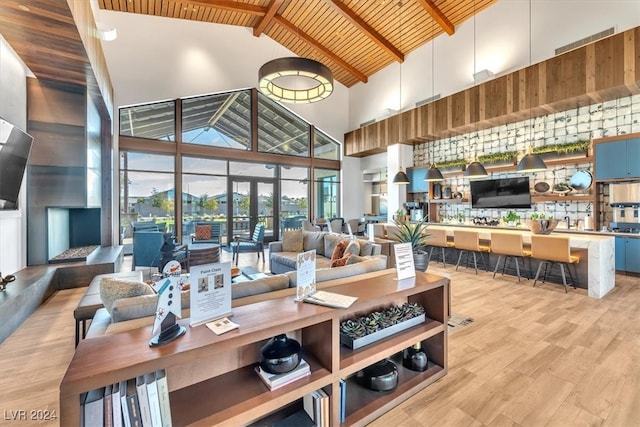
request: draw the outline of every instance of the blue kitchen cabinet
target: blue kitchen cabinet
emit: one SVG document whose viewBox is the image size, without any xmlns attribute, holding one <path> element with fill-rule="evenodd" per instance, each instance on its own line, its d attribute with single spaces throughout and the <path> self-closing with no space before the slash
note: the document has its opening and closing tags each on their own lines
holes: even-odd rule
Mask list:
<svg viewBox="0 0 640 427">
<path fill-rule="evenodd" d="M 640 138 L 633 138 L 631 139 L 595 144 L 595 172 L 597 180 L 635 178 L 640 177 Z"/>
<path fill-rule="evenodd" d="M 425 193 L 429 191 L 428 182 L 424 180 L 427 172 L 427 168 L 424 167 L 420 168 L 407 168 L 407 175 L 410 181 L 407 191 L 411 193 Z"/>
<path fill-rule="evenodd" d="M 640 273 L 640 238 L 616 237 L 615 240 L 615 270 L 622 271 Z"/>
</svg>

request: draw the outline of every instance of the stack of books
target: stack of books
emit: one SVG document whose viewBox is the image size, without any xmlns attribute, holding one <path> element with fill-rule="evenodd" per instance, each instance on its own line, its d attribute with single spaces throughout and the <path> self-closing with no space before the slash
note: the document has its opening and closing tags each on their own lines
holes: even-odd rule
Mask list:
<svg viewBox="0 0 640 427">
<path fill-rule="evenodd" d="M 303 359 L 301 359 L 297 367 L 291 371 L 281 374 L 274 374 L 266 372 L 260 366 L 256 367 L 256 371 L 259 377 L 270 390 L 272 391 L 288 384 L 300 378 L 310 375 L 310 368 L 307 362 Z"/>
<path fill-rule="evenodd" d="M 304 410 L 317 427 L 327 427 L 330 425 L 329 398 L 328 394 L 323 389 L 318 389 L 309 394 L 304 396 L 303 403 Z"/>
<path fill-rule="evenodd" d="M 112 427 L 171 427 L 172 425 L 168 388 L 165 370 L 160 370 L 101 388 L 90 391 L 81 395 L 81 425 L 89 427 L 99 426 Z"/>
</svg>

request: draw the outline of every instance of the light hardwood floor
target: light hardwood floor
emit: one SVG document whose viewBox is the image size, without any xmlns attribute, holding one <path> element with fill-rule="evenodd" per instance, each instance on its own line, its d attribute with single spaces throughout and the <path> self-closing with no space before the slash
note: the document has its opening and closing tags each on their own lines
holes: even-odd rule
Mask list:
<svg viewBox="0 0 640 427">
<path fill-rule="evenodd" d="M 452 274 L 452 312 L 474 317 L 474 322 L 449 337 L 449 373 L 443 379 L 417 394 L 372 424 L 378 426 L 578 426 L 596 425 L 632 427 L 640 425 L 640 278 L 617 275 L 615 290 L 601 300 L 589 298 L 583 290 L 571 290 L 566 295 L 561 286 L 546 284 L 533 289 L 531 281 L 519 282 L 509 275 L 493 280 L 490 273 L 473 274 L 473 270 L 445 268 L 431 264 L 430 272 Z M 57 425 L 57 421 L 37 423 L 30 418 L 31 410 L 58 410 L 58 385 L 73 354 L 74 321 L 71 313 L 85 289 L 59 291 L 0 346 L 0 426 Z M 254 254 L 241 254 L 241 263 L 263 269 L 263 262 L 255 262 Z M 18 410 L 26 410 L 27 420 L 10 420 Z M 230 259 L 230 254 L 222 253 L 223 260 Z"/>
</svg>

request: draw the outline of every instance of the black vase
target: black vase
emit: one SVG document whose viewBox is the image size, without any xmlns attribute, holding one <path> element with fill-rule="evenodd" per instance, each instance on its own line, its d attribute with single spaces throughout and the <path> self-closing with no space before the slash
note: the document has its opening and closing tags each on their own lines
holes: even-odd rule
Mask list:
<svg viewBox="0 0 640 427">
<path fill-rule="evenodd" d="M 428 358 L 426 352 L 422 349 L 420 341 L 411 347 L 407 348 L 403 351 L 403 366 L 408 369 L 421 372 L 426 370 L 428 367 Z"/>
<path fill-rule="evenodd" d="M 301 345 L 294 339 L 288 338 L 285 334 L 281 334 L 274 337 L 267 342 L 261 349 L 261 358 L 260 367 L 266 372 L 274 374 L 280 374 L 288 372 L 296 368 L 300 361 Z"/>
</svg>

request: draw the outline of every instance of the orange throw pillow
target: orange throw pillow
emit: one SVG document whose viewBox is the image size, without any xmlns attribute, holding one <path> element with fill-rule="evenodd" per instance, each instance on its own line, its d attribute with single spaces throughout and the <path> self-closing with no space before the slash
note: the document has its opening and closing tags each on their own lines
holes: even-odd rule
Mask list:
<svg viewBox="0 0 640 427">
<path fill-rule="evenodd" d="M 195 240 L 207 240 L 211 239 L 211 225 L 196 225 L 195 230 Z"/>
<path fill-rule="evenodd" d="M 342 258 L 346 249 L 349 243 L 345 240 L 341 240 L 335 247 L 331 257 L 331 261 L 333 261 Z"/>
<path fill-rule="evenodd" d="M 353 254 L 349 253 L 345 256 L 331 261 L 330 268 L 337 267 L 345 266 L 352 255 Z"/>
</svg>

